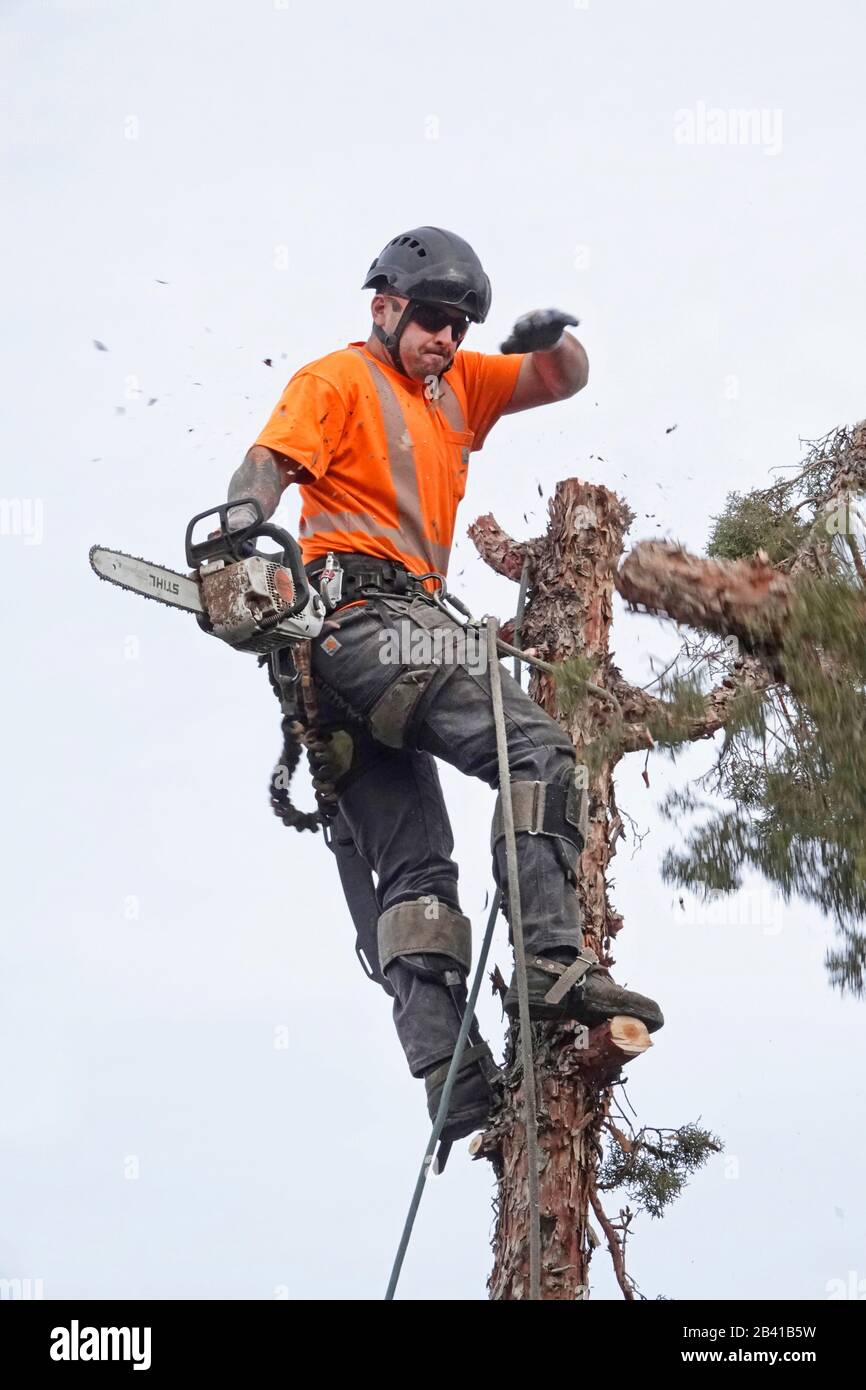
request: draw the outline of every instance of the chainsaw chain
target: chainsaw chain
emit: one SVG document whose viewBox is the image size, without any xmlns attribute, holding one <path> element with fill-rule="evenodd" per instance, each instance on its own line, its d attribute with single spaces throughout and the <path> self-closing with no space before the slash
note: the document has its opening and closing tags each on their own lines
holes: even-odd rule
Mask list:
<svg viewBox="0 0 866 1390">
<path fill-rule="evenodd" d="M 176 611 L 193 614 L 197 619 L 202 616 L 193 609 L 187 608 L 180 604 L 171 603 L 157 594 L 136 588 L 100 573 L 93 564 L 93 556 L 96 551 L 102 550 L 159 570 L 186 580 L 192 576 L 171 570 L 150 560 L 98 544 L 90 547 L 89 556 L 91 567 L 99 580 L 110 584 L 112 588 L 117 588 Z"/>
</svg>

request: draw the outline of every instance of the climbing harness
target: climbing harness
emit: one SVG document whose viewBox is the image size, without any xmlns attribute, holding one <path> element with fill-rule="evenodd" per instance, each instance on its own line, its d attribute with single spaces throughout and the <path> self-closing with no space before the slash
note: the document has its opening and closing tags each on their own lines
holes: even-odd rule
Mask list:
<svg viewBox="0 0 866 1390">
<path fill-rule="evenodd" d="M 270 680 L 283 708 L 283 753 L 271 777 L 271 806 L 284 825 L 300 831 L 324 828 L 326 841 L 330 844 L 327 830 L 337 811 L 330 766 L 334 736 L 319 731 L 316 692 L 310 665 L 310 641 L 304 641 L 260 657 L 260 664 L 268 664 Z M 435 571 L 416 576 L 398 562 L 351 553 L 329 552 L 323 564 L 315 559 L 306 566 L 310 581 L 317 584 L 329 615 L 362 598 L 380 605 L 383 597 L 420 598 L 443 613 L 449 621 L 480 635 L 483 626 L 457 596 L 447 591 L 445 576 Z M 417 693 L 415 672 L 409 671 L 403 689 L 396 685 L 384 694 L 380 707 L 373 712 L 372 734 L 387 744 L 390 740 L 385 730 L 394 724 L 395 705 L 398 713 Z M 307 750 L 318 807 L 316 812 L 302 812 L 292 805 L 289 788 L 303 746 Z M 529 664 L 549 674 L 556 669 L 550 664 L 496 637 L 497 652 L 514 657 L 515 678 L 519 680 L 519 663 Z M 356 724 L 369 724 L 369 717 L 365 717 L 319 675 L 314 679 L 332 704 Z M 449 672 L 441 668 L 412 707 L 411 718 L 415 723 Z M 531 563 L 529 554 L 523 563 L 514 636 L 518 644 Z M 427 581 L 437 584 L 434 593 L 424 587 Z"/>
</svg>

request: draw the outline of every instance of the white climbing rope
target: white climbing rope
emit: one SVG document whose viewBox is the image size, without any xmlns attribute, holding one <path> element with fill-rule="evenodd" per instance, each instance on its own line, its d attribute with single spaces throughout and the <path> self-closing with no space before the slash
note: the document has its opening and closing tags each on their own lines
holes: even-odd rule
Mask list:
<svg viewBox="0 0 866 1390">
<path fill-rule="evenodd" d="M 489 665 L 499 768 L 499 788 L 505 837 L 509 903 L 509 917 L 514 950 L 518 994 L 528 1175 L 530 1255 L 530 1300 L 540 1300 L 540 1226 L 536 1091 L 527 977 L 522 921 L 506 730 L 497 644 L 497 620 L 488 616 L 487 623 Z"/>
</svg>

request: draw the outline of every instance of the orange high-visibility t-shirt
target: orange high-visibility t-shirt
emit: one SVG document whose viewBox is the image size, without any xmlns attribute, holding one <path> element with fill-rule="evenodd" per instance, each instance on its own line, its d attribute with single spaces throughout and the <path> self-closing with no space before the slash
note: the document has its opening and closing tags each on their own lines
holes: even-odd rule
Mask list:
<svg viewBox="0 0 866 1390">
<path fill-rule="evenodd" d="M 491 355 L 458 350 L 451 368 L 441 379 L 439 400 L 428 400 L 424 383 L 412 380 L 374 356 L 360 341 L 306 365 L 291 378 L 256 444 L 274 449 L 305 467 L 315 480 L 300 485 L 302 508 L 299 536 L 305 564 L 332 551 L 361 553 L 401 561 L 413 573 L 446 572 L 458 506 L 466 487 L 470 451 L 478 451 L 511 398 L 524 355 Z"/>
</svg>

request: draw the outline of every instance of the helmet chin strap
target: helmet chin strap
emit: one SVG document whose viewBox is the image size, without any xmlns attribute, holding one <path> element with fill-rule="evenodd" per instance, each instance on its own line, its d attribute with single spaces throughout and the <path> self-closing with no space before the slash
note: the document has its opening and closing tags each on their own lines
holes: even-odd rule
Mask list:
<svg viewBox="0 0 866 1390">
<path fill-rule="evenodd" d="M 416 302 L 409 300 L 392 333 L 388 334 L 379 324 L 374 323 L 372 327 L 373 335 L 383 344 L 395 368 L 411 380 L 411 375 L 407 372 L 400 355 L 399 346 L 403 334 L 411 318 Z M 440 380 L 453 365 L 457 353 L 439 373 L 429 373 L 436 376 Z"/>
<path fill-rule="evenodd" d="M 383 345 L 390 357 L 395 368 L 408 377 L 410 377 L 402 361 L 399 350 L 399 344 L 403 334 L 411 318 L 415 305 L 415 301 L 409 300 L 392 333 L 388 334 L 379 324 L 373 323 L 372 332 Z"/>
</svg>

